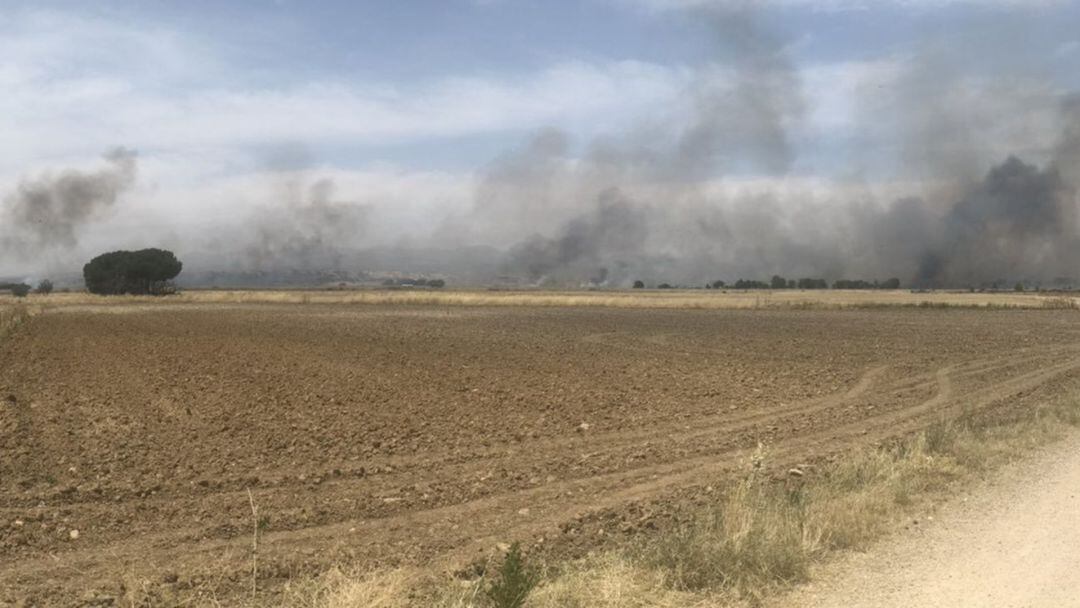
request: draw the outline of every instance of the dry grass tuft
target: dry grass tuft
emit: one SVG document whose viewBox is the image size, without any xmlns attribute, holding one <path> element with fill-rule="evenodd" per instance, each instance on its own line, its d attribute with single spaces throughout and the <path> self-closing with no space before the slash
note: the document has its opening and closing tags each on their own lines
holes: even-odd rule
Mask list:
<svg viewBox="0 0 1080 608">
<path fill-rule="evenodd" d="M 354 607 L 377 608 L 405 608 L 412 605 L 410 596 L 419 579 L 415 573 L 404 569 L 383 570 L 371 572 L 356 572 L 339 569 L 334 569 L 316 578 L 294 582 L 285 590 L 281 605 L 293 608 L 339 608 Z"/>
<path fill-rule="evenodd" d="M 783 488 L 751 478 L 736 484 L 716 503 L 691 514 L 687 522 L 647 542 L 633 556 L 634 560 L 649 569 L 663 573 L 663 580 L 672 590 L 696 592 L 726 592 L 745 597 L 758 596 L 776 583 L 790 583 L 804 580 L 808 573 L 809 557 L 806 521 L 805 507 L 800 496 L 784 492 Z"/>
<path fill-rule="evenodd" d="M 1054 297 L 1046 297 L 1043 302 L 1043 308 L 1052 309 L 1073 310 L 1080 309 L 1080 303 L 1078 303 L 1077 299 L 1072 297 L 1056 296 Z"/>
<path fill-rule="evenodd" d="M 622 555 L 613 552 L 596 556 L 571 564 L 558 575 L 536 590 L 530 598 L 527 606 L 531 608 L 688 608 L 707 605 L 700 594 L 672 591 L 659 571 L 646 568 Z"/>
<path fill-rule="evenodd" d="M 19 302 L 7 304 L 0 304 L 0 338 L 14 330 L 38 311 Z"/>
</svg>

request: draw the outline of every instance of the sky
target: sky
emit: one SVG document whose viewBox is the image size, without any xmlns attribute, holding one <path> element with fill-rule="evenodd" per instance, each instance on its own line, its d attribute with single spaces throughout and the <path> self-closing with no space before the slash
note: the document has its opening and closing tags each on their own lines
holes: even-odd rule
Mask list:
<svg viewBox="0 0 1080 608">
<path fill-rule="evenodd" d="M 748 99 L 729 102 L 731 116 L 760 109 L 762 89 L 778 134 L 734 123 L 709 137 L 732 142 L 703 173 L 679 179 L 712 180 L 718 189 L 765 183 L 775 187 L 892 189 L 917 180 L 924 190 L 935 170 L 910 161 L 910 132 L 934 123 L 911 121 L 913 88 L 927 87 L 927 104 L 949 97 L 941 112 L 965 123 L 963 140 L 981 153 L 971 161 L 977 174 L 1011 153 L 1039 163 L 1048 158 L 1058 124 L 1051 115 L 1056 100 L 1080 88 L 1080 3 L 1008 0 L 826 0 L 596 0 L 210 1 L 132 1 L 68 2 L 0 0 L 0 200 L 5 201 L 8 238 L 0 272 L 36 274 L 72 268 L 89 253 L 105 247 L 163 244 L 196 254 L 243 238 L 253 218 L 283 213 L 281 222 L 296 223 L 289 206 L 320 206 L 319 195 L 363 207 L 363 238 L 305 232 L 303 239 L 336 238 L 347 248 L 423 243 L 476 211 L 486 184 L 546 132 L 560 133 L 560 157 L 570 164 L 609 144 L 625 151 L 635 142 L 686 129 L 727 82 Z M 18 193 L 72 171 L 107 171 L 104 155 L 119 147 L 135 152 L 137 168 L 111 199 L 69 221 L 61 244 L 10 236 Z M 492 228 L 466 244 L 513 248 L 534 228 L 547 237 L 572 218 L 568 209 L 555 222 Z M 913 65 L 930 65 L 933 78 L 913 77 Z M 967 83 L 966 88 L 944 91 L 936 80 Z M 946 129 L 939 146 L 954 146 Z M 966 93 L 977 107 L 963 108 Z M 629 182 L 649 181 L 636 172 Z"/>
</svg>

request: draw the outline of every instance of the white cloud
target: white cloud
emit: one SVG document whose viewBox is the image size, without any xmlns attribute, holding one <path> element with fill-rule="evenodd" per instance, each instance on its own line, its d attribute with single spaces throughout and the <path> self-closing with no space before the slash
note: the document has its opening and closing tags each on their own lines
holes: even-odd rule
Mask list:
<svg viewBox="0 0 1080 608">
<path fill-rule="evenodd" d="M 655 109 L 674 106 L 690 75 L 686 70 L 636 62 L 563 62 L 535 72 L 508 76 L 449 75 L 435 80 L 401 83 L 322 79 L 257 86 L 245 80 L 245 70 L 230 65 L 227 51 L 172 31 L 54 12 L 19 12 L 0 25 L 0 179 L 0 202 L 23 178 L 65 169 L 98 167 L 101 152 L 118 144 L 140 150 L 139 175 L 136 189 L 124 194 L 113 215 L 84 230 L 79 251 L 60 252 L 48 264 L 61 264 L 107 242 L 125 247 L 124 239 L 193 237 L 225 222 L 242 222 L 257 205 L 272 204 L 284 195 L 274 189 L 283 176 L 265 172 L 255 151 L 287 142 L 311 149 L 373 147 L 430 143 L 447 138 L 495 136 L 554 125 L 586 136 L 597 131 L 616 131 Z M 301 179 L 333 178 L 340 199 L 371 206 L 380 228 L 376 240 L 392 239 L 416 229 L 420 217 L 433 226 L 439 216 L 462 208 L 470 199 L 474 176 L 470 172 L 444 173 L 351 162 L 346 159 L 334 166 L 315 163 Z"/>
<path fill-rule="evenodd" d="M 1020 9 L 1041 7 L 1065 4 L 1067 0 L 615 0 L 618 2 L 656 11 L 681 10 L 710 7 L 724 9 L 783 8 L 825 11 L 864 11 L 885 6 L 905 8 L 916 10 L 937 9 L 956 5 L 972 7 Z"/>
<path fill-rule="evenodd" d="M 1054 54 L 1056 58 L 1067 58 L 1077 53 L 1080 49 L 1080 40 L 1070 40 L 1059 45 Z"/>
<path fill-rule="evenodd" d="M 245 86 L 242 73 L 234 73 L 212 50 L 175 33 L 50 13 L 26 13 L 9 22 L 0 35 L 0 127 L 6 134 L 0 145 L 0 172 L 16 170 L 38 160 L 93 156 L 106 147 L 121 144 L 151 152 L 191 148 L 234 148 L 275 141 L 363 145 L 376 145 L 534 129 L 549 125 L 587 130 L 614 126 L 673 99 L 688 75 L 677 69 L 630 61 L 603 63 L 565 62 L 534 73 L 511 77 L 448 76 L 434 81 L 403 84 L 322 79 L 281 85 L 276 88 Z"/>
</svg>

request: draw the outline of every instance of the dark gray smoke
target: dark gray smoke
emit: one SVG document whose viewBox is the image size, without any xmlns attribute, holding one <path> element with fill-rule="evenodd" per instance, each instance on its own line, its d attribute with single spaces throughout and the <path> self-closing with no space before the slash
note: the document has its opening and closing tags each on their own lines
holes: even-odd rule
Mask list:
<svg viewBox="0 0 1080 608">
<path fill-rule="evenodd" d="M 1073 193 L 1055 168 L 1040 169 L 1011 156 L 1000 165 L 993 168 L 976 188 L 952 207 L 943 221 L 943 243 L 924 255 L 919 280 L 932 283 L 954 283 L 960 281 L 987 282 L 997 278 L 1022 276 L 1034 268 L 1042 268 L 1057 274 L 1070 269 L 1062 268 L 1062 262 L 1076 262 L 1080 259 L 1062 260 L 1062 254 L 1076 251 Z"/>
<path fill-rule="evenodd" d="M 326 178 L 319 179 L 307 186 L 301 177 L 291 179 L 283 199 L 260 207 L 252 216 L 250 230 L 242 252 L 245 267 L 250 270 L 312 270 L 341 268 L 349 254 L 349 244 L 359 242 L 367 226 L 367 206 L 348 201 L 335 200 L 335 186 L 333 180 Z"/>
<path fill-rule="evenodd" d="M 878 239 L 877 249 L 882 267 L 905 270 L 904 278 L 915 285 L 928 286 L 984 285 L 1000 281 L 1022 279 L 1044 280 L 1053 277 L 1075 275 L 1080 252 L 1080 237 L 1077 233 L 1075 189 L 1064 180 L 1056 167 L 1040 168 L 1010 156 L 973 186 L 940 217 L 934 215 L 931 205 L 919 199 L 907 199 L 894 203 L 887 212 L 876 218 L 869 229 Z M 918 261 L 913 273 L 902 264 Z M 888 257 L 899 254 L 892 265 Z"/>
<path fill-rule="evenodd" d="M 702 13 L 715 32 L 722 64 L 702 69 L 687 94 L 693 100 L 689 117 L 678 117 L 683 127 L 652 124 L 638 132 L 591 143 L 582 158 L 571 158 L 569 137 L 545 131 L 525 147 L 502 158 L 485 172 L 473 214 L 458 233 L 488 235 L 508 248 L 501 271 L 535 283 L 626 285 L 637 279 L 699 285 L 712 279 L 761 278 L 774 274 L 836 278 L 900 278 L 905 284 L 933 286 L 979 286 L 997 281 L 1076 276 L 1080 257 L 1076 194 L 1080 167 L 1080 102 L 1023 75 L 997 74 L 992 82 L 964 78 L 961 62 L 937 45 L 909 61 L 895 83 L 898 93 L 868 99 L 868 129 L 891 134 L 900 151 L 884 161 L 897 173 L 919 179 L 910 193 L 883 200 L 870 191 L 837 180 L 828 194 L 783 192 L 776 186 L 752 192 L 713 187 L 741 174 L 767 175 L 774 185 L 797 180 L 790 172 L 798 163 L 791 140 L 803 125 L 806 105 L 798 75 L 785 51 L 789 42 L 757 25 L 751 12 L 739 10 Z M 1036 118 L 1050 120 L 1053 128 L 1039 130 Z"/>
<path fill-rule="evenodd" d="M 727 266 L 725 258 L 739 246 L 731 238 L 746 227 L 763 238 L 780 229 L 752 209 L 733 208 L 706 195 L 704 186 L 727 171 L 784 175 L 795 161 L 789 131 L 804 119 L 805 108 L 798 74 L 785 51 L 786 41 L 759 26 L 752 11 L 701 11 L 700 15 L 713 31 L 712 43 L 723 62 L 702 67 L 686 93 L 689 116 L 677 115 L 670 124 L 654 124 L 637 131 L 591 143 L 582 159 L 570 158 L 568 136 L 554 131 L 541 132 L 528 146 L 499 160 L 485 174 L 472 215 L 459 232 L 495 233 L 510 248 L 503 266 L 504 274 L 520 276 L 532 282 L 626 284 L 638 277 L 663 276 L 670 280 L 701 280 Z M 789 252 L 807 249 L 804 245 L 776 241 L 771 246 Z"/>
<path fill-rule="evenodd" d="M 1062 104 L 1061 134 L 1054 151 L 1056 169 L 1061 173 L 1064 179 L 1075 187 L 1080 185 L 1080 94 L 1067 95 Z"/>
<path fill-rule="evenodd" d="M 1076 172 L 1077 166 L 1068 154 L 1074 148 L 1062 144 L 1060 153 L 1042 168 L 1012 156 L 992 168 L 979 180 L 943 190 L 942 198 L 901 197 L 887 204 L 830 197 L 820 204 L 798 207 L 770 192 L 754 195 L 714 196 L 680 185 L 633 197 L 612 184 L 598 194 L 579 166 L 570 172 L 570 178 L 584 181 L 582 210 L 555 228 L 550 236 L 530 235 L 509 248 L 502 271 L 536 283 L 625 285 L 637 278 L 699 284 L 712 278 L 766 277 L 774 273 L 792 276 L 899 278 L 907 284 L 919 286 L 980 286 L 1004 280 L 1048 280 L 1054 277 L 1076 276 L 1080 259 L 1076 186 L 1064 176 Z"/>
<path fill-rule="evenodd" d="M 649 214 L 648 210 L 627 200 L 616 188 L 600 193 L 596 207 L 588 215 L 575 218 L 562 228 L 562 234 L 555 238 L 531 237 L 511 249 L 508 255 L 507 268 L 523 273 L 529 280 L 535 281 L 545 278 L 561 282 L 579 280 L 583 277 L 593 283 L 606 283 L 610 274 L 621 275 L 634 266 L 639 257 L 640 247 L 648 234 Z"/>
<path fill-rule="evenodd" d="M 114 206 L 120 195 L 134 183 L 137 165 L 135 152 L 118 147 L 104 155 L 109 166 L 93 172 L 67 170 L 57 174 L 48 174 L 32 179 L 25 179 L 17 186 L 16 191 L 4 199 L 2 212 L 3 224 L 0 230 L 0 244 L 5 252 L 18 258 L 28 260 L 40 255 L 74 248 L 84 227 L 95 220 L 100 219 Z"/>
<path fill-rule="evenodd" d="M 725 67 L 704 69 L 689 92 L 694 101 L 694 113 L 688 127 L 682 134 L 670 159 L 674 164 L 670 168 L 679 179 L 713 175 L 717 170 L 760 169 L 772 174 L 786 173 L 795 161 L 790 139 L 790 129 L 804 117 L 805 107 L 798 73 L 785 48 L 787 41 L 758 23 L 754 12 L 745 10 L 705 10 L 699 13 L 711 28 L 719 62 Z"/>
</svg>

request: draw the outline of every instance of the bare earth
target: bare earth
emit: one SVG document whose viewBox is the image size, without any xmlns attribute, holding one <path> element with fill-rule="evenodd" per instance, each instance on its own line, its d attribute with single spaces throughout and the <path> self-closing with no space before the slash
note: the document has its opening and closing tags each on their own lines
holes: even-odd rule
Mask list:
<svg viewBox="0 0 1080 608">
<path fill-rule="evenodd" d="M 137 588 L 183 594 L 209 588 L 222 597 L 245 589 L 250 572 L 250 490 L 261 515 L 259 588 L 272 590 L 292 577 L 344 562 L 370 566 L 410 564 L 457 568 L 490 554 L 496 544 L 515 540 L 570 554 L 662 525 L 672 504 L 704 496 L 708 486 L 745 464 L 748 452 L 764 441 L 777 467 L 824 458 L 918 429 L 963 409 L 1008 414 L 1080 388 L 1080 332 L 1075 311 L 894 309 L 826 311 L 306 305 L 184 304 L 62 308 L 41 314 L 0 343 L 0 605 L 33 599 L 40 605 L 80 605 L 94 591 L 117 596 Z"/>
<path fill-rule="evenodd" d="M 909 526 L 909 532 L 865 554 L 851 555 L 819 575 L 819 581 L 775 602 L 786 608 L 918 608 L 925 607 L 1006 608 L 1063 608 L 1080 606 L 1080 437 L 1074 437 L 1011 469 L 996 482 L 947 507 L 932 520 Z"/>
</svg>

